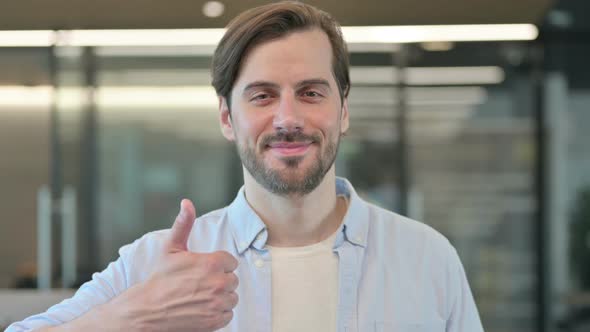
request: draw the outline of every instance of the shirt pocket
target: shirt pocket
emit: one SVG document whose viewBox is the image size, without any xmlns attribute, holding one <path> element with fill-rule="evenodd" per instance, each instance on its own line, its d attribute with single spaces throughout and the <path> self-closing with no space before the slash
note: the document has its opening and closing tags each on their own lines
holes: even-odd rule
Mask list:
<svg viewBox="0 0 590 332">
<path fill-rule="evenodd" d="M 390 322 L 375 322 L 375 331 L 378 332 L 445 332 L 446 326 L 445 322 L 436 320 L 432 320 L 434 321 L 429 321 L 416 323 L 408 322 L 398 322 L 394 323 Z"/>
</svg>

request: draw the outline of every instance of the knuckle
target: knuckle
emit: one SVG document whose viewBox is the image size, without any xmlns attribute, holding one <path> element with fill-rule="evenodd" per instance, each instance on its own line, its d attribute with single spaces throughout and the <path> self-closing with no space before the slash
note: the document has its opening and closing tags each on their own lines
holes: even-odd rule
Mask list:
<svg viewBox="0 0 590 332">
<path fill-rule="evenodd" d="M 206 309 L 210 314 L 211 312 L 211 318 L 213 321 L 218 311 L 217 305 L 218 302 L 215 296 L 207 301 L 206 308 Z"/>
<path fill-rule="evenodd" d="M 226 261 L 232 258 L 233 258 L 230 254 L 224 251 L 217 251 L 214 253 L 217 258 L 222 261 Z"/>
<path fill-rule="evenodd" d="M 230 255 L 231 261 L 232 267 L 233 265 L 233 270 L 237 269 L 238 265 L 239 265 L 239 261 L 234 257 Z"/>
<path fill-rule="evenodd" d="M 202 313 L 200 318 L 199 325 L 203 331 L 208 331 L 206 332 L 215 331 L 219 328 L 216 327 L 218 322 L 219 318 L 218 319 L 219 314 L 211 312 L 206 312 L 208 313 Z"/>
<path fill-rule="evenodd" d="M 235 281 L 236 285 L 239 285 L 240 281 L 238 277 L 235 273 L 233 273 L 231 274 Z"/>
<path fill-rule="evenodd" d="M 229 279 L 230 283 L 232 286 L 232 290 L 236 290 L 239 285 L 239 279 L 236 274 L 232 273 L 230 274 L 229 275 Z"/>
<path fill-rule="evenodd" d="M 225 251 L 217 251 L 213 254 L 216 254 L 219 258 L 220 260 L 232 265 L 233 266 L 237 266 L 238 264 L 238 260 L 232 255 L 229 252 Z"/>
<path fill-rule="evenodd" d="M 205 326 L 206 331 L 211 332 L 212 332 L 216 331 L 225 326 L 220 324 L 220 318 L 216 317 L 212 318 L 211 318 Z"/>
<path fill-rule="evenodd" d="M 210 314 L 211 312 L 211 320 L 214 320 L 215 316 L 215 314 L 213 314 L 217 312 L 216 304 L 216 300 L 214 299 L 212 299 L 208 301 L 206 305 L 206 309 Z"/>
<path fill-rule="evenodd" d="M 233 318 L 234 314 L 233 311 L 229 310 L 231 311 L 226 311 L 223 313 L 223 317 L 226 322 L 224 326 L 228 324 Z"/>
<path fill-rule="evenodd" d="M 223 312 L 225 309 L 225 302 L 224 300 L 220 295 L 213 300 L 211 302 L 210 310 L 212 310 L 214 312 Z"/>
<path fill-rule="evenodd" d="M 218 293 L 222 293 L 226 288 L 226 282 L 223 280 L 220 279 L 215 282 L 214 281 L 213 288 L 214 292 Z"/>
<path fill-rule="evenodd" d="M 230 323 L 233 318 L 233 311 L 225 311 L 220 313 L 215 321 L 214 325 L 214 329 L 220 329 L 226 326 Z"/>
<path fill-rule="evenodd" d="M 218 271 L 219 269 L 220 264 L 218 259 L 213 255 L 206 255 L 204 258 L 204 262 L 203 264 L 205 269 L 209 272 Z"/>
<path fill-rule="evenodd" d="M 231 294 L 230 292 L 232 308 L 236 306 L 239 302 L 239 295 L 237 293 L 233 292 Z"/>
</svg>

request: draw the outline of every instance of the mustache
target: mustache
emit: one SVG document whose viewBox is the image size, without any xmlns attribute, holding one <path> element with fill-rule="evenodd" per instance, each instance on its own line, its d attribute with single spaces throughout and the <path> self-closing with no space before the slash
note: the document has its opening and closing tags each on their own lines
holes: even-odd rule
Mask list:
<svg viewBox="0 0 590 332">
<path fill-rule="evenodd" d="M 318 134 L 314 134 L 308 135 L 298 131 L 296 132 L 279 132 L 276 134 L 265 136 L 261 141 L 260 146 L 265 147 L 272 143 L 277 142 L 307 142 L 311 141 L 313 143 L 321 141 L 321 136 Z"/>
</svg>

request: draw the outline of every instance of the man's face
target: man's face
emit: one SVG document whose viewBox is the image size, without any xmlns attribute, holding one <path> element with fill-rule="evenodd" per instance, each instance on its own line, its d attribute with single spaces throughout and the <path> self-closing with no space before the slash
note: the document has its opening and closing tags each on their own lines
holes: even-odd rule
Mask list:
<svg viewBox="0 0 590 332">
<path fill-rule="evenodd" d="M 285 37 L 259 45 L 252 49 L 245 58 L 231 93 L 231 115 L 225 99 L 220 97 L 222 133 L 230 140 L 235 140 L 240 157 L 245 168 L 259 184 L 271 192 L 281 195 L 304 195 L 314 190 L 334 163 L 341 134 L 348 130 L 348 112 L 346 100 L 341 101 L 337 84 L 332 73 L 332 50 L 327 36 L 322 30 L 314 29 L 307 31 L 291 33 Z"/>
</svg>

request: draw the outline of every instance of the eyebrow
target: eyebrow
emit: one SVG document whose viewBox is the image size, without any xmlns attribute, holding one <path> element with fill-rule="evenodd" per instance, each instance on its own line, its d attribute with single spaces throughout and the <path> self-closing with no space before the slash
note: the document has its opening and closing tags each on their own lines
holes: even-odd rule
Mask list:
<svg viewBox="0 0 590 332">
<path fill-rule="evenodd" d="M 327 80 L 319 78 L 315 78 L 313 79 L 309 79 L 301 81 L 296 84 L 296 88 L 300 88 L 305 86 L 314 85 L 319 85 L 324 86 L 330 91 L 331 91 L 329 82 Z"/>
<path fill-rule="evenodd" d="M 242 93 L 245 94 L 249 91 L 253 89 L 260 88 L 265 88 L 278 89 L 281 87 L 277 84 L 269 81 L 255 81 L 246 85 Z M 325 86 L 330 92 L 331 90 L 330 85 L 328 81 L 324 79 L 318 78 L 309 79 L 303 80 L 297 83 L 295 87 L 298 89 L 305 86 L 314 85 L 318 85 Z"/>
<path fill-rule="evenodd" d="M 245 94 L 249 91 L 256 88 L 270 88 L 277 89 L 281 87 L 278 84 L 267 81 L 255 81 L 246 85 L 246 86 L 243 91 L 243 94 Z"/>
</svg>

